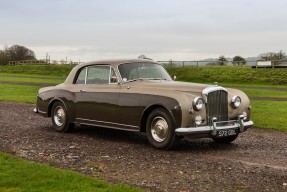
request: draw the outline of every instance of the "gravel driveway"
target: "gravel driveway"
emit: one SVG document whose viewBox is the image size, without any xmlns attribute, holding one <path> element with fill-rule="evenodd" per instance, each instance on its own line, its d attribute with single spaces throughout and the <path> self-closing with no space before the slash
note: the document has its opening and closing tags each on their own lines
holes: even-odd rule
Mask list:
<svg viewBox="0 0 287 192">
<path fill-rule="evenodd" d="M 224 145 L 216 144 L 209 139 L 183 140 L 178 148 L 173 151 L 159 151 L 149 146 L 147 139 L 144 135 L 136 133 L 98 128 L 86 127 L 78 127 L 71 133 L 57 133 L 53 129 L 49 118 L 40 117 L 32 112 L 34 105 L 19 103 L 0 102 L 0 120 L 1 124 L 0 139 L 0 150 L 31 160 L 44 163 L 66 169 L 70 169 L 98 178 L 117 183 L 124 183 L 142 188 L 148 191 L 287 191 L 287 134 L 275 131 L 258 129 L 251 129 L 244 133 L 231 145 Z"/>
</svg>

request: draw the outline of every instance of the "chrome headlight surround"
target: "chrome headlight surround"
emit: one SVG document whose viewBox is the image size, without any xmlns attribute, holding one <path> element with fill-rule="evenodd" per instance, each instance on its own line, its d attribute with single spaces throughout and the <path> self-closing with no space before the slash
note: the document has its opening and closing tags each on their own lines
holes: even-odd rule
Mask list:
<svg viewBox="0 0 287 192">
<path fill-rule="evenodd" d="M 193 101 L 193 108 L 198 111 L 200 111 L 204 106 L 204 102 L 203 98 L 199 97 L 196 97 Z"/>
<path fill-rule="evenodd" d="M 234 108 L 238 108 L 240 106 L 241 102 L 241 98 L 238 96 L 233 96 L 231 102 L 232 100 L 232 105 Z"/>
</svg>

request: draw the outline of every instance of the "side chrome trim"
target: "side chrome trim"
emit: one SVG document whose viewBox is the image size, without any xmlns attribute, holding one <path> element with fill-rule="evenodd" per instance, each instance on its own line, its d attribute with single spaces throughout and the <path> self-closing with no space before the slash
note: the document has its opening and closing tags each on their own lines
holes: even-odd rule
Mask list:
<svg viewBox="0 0 287 192">
<path fill-rule="evenodd" d="M 122 126 L 136 128 L 140 128 L 137 126 L 123 124 L 120 124 L 116 123 L 103 121 L 93 120 L 81 118 L 76 118 L 76 120 L 87 121 L 101 123 L 111 124 L 116 125 Z"/>
<path fill-rule="evenodd" d="M 126 131 L 137 132 L 139 132 L 139 129 L 128 129 L 120 128 L 113 126 L 109 126 L 100 124 L 99 126 L 99 124 L 85 123 L 76 122 L 74 123 L 83 125 L 94 126 L 102 127 L 106 128 L 113 129 Z"/>
<path fill-rule="evenodd" d="M 39 110 L 38 112 L 43 114 L 47 114 L 47 113 Z"/>
</svg>

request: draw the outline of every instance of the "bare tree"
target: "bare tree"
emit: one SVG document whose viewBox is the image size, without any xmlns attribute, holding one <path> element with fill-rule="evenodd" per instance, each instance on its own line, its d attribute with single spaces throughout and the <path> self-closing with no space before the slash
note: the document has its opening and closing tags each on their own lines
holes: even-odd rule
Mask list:
<svg viewBox="0 0 287 192">
<path fill-rule="evenodd" d="M 238 65 L 239 66 L 246 65 L 246 61 L 243 57 L 239 56 L 235 56 L 233 59 L 232 63 L 234 64 L 232 65 Z"/>
<path fill-rule="evenodd" d="M 35 53 L 31 50 L 23 46 L 18 45 L 14 45 L 10 47 L 5 49 L 6 54 L 8 55 L 9 59 L 14 61 L 25 60 L 36 60 L 36 58 Z"/>
<path fill-rule="evenodd" d="M 273 65 L 280 65 L 285 58 L 286 58 L 286 54 L 280 50 L 279 52 L 270 52 L 264 53 L 260 55 L 258 56 L 260 56 L 262 60 L 267 60 L 272 61 Z"/>
</svg>

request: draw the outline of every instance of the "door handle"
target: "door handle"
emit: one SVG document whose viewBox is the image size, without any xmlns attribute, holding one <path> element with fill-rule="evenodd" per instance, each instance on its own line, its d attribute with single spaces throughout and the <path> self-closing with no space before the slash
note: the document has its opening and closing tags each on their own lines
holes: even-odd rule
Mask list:
<svg viewBox="0 0 287 192">
<path fill-rule="evenodd" d="M 81 95 L 87 91 L 82 89 L 80 91 L 80 95 Z"/>
</svg>

